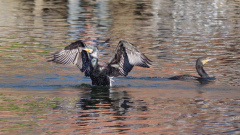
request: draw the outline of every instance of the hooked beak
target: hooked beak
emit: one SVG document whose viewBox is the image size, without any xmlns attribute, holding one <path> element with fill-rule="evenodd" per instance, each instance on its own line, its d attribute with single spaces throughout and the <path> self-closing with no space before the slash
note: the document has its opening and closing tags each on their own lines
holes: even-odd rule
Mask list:
<svg viewBox="0 0 240 135">
<path fill-rule="evenodd" d="M 93 49 L 87 48 L 82 49 L 88 52 L 88 53 L 92 53 L 93 51 Z"/>
<path fill-rule="evenodd" d="M 215 60 L 215 58 L 208 58 L 210 57 L 206 58 L 207 59 L 203 60 L 202 64 L 203 62 L 203 65 L 210 61 Z"/>
</svg>

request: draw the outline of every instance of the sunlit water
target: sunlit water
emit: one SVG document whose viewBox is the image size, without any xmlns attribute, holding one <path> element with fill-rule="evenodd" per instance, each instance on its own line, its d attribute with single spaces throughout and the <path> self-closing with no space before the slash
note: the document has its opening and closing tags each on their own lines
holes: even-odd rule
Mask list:
<svg viewBox="0 0 240 135">
<path fill-rule="evenodd" d="M 106 0 L 92 1 L 80 1 L 74 0 L 64 1 L 45 1 L 41 0 L 29 1 L 11 0 L 13 1 L 0 1 L 0 81 L 1 105 L 0 125 L 2 134 L 40 134 L 44 133 L 69 134 L 112 134 L 116 133 L 129 134 L 201 134 L 239 134 L 240 110 L 240 82 L 240 26 L 239 1 L 228 1 L 224 0 L 212 1 L 161 1 L 157 0 L 147 1 L 110 1 Z M 135 67 L 128 77 L 115 77 L 112 88 L 91 86 L 91 80 L 83 75 L 78 68 L 69 66 L 46 63 L 49 54 L 58 50 L 79 39 L 86 40 L 88 44 L 97 44 L 100 51 L 100 59 L 101 65 L 110 58 L 119 40 L 124 39 L 136 45 L 138 49 L 153 61 L 150 69 Z M 36 112 L 28 116 L 15 115 L 20 113 L 4 108 L 5 103 L 16 100 L 6 100 L 4 96 L 10 95 L 30 96 L 32 101 L 41 97 L 49 98 L 54 97 L 65 97 L 57 103 L 57 106 L 47 111 Z M 188 80 L 177 81 L 168 79 L 168 77 L 183 74 L 197 75 L 194 67 L 197 58 L 203 56 L 212 57 L 216 59 L 206 64 L 205 69 L 212 78 L 206 81 Z M 110 43 L 103 42 L 110 38 Z M 27 99 L 20 102 L 28 103 Z"/>
</svg>

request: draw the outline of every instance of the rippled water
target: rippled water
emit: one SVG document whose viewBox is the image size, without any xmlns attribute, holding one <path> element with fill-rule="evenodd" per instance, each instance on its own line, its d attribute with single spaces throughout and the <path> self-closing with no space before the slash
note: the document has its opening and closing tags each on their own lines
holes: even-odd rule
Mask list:
<svg viewBox="0 0 240 135">
<path fill-rule="evenodd" d="M 129 134 L 185 134 L 219 134 L 223 133 L 230 134 L 239 134 L 240 110 L 239 111 L 240 87 L 240 28 L 239 1 L 226 0 L 210 1 L 163 1 L 155 0 L 147 1 L 143 0 L 139 1 L 112 1 L 108 0 L 88 1 L 83 0 L 49 1 L 37 0 L 33 1 L 14 0 L 10 1 L 0 1 L 0 84 L 0 134 L 43 134 L 112 134 L 116 133 Z M 153 61 L 150 69 L 135 67 L 128 77 L 116 77 L 112 88 L 95 87 L 91 86 L 91 80 L 83 76 L 78 68 L 74 67 L 47 63 L 47 55 L 58 50 L 79 39 L 86 40 L 87 44 L 97 44 L 100 51 L 100 60 L 102 64 L 110 58 L 119 40 L 124 39 L 134 44 L 147 56 Z M 194 67 L 197 58 L 203 56 L 212 57 L 216 59 L 206 64 L 205 68 L 207 72 L 213 79 L 204 82 L 195 80 L 176 81 L 166 79 L 169 77 L 182 74 L 188 74 L 197 75 Z M 102 44 L 105 40 L 110 38 L 110 43 Z M 29 110 L 16 109 L 18 105 Z M 43 105 L 48 107 L 38 109 Z"/>
</svg>

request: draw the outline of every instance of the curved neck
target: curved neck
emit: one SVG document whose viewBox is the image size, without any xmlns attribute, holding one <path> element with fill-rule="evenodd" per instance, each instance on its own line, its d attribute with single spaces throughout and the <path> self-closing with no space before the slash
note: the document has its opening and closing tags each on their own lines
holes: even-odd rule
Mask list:
<svg viewBox="0 0 240 135">
<path fill-rule="evenodd" d="M 200 64 L 196 63 L 196 69 L 198 73 L 202 78 L 205 78 L 210 77 L 208 75 L 203 68 L 203 64 Z"/>
<path fill-rule="evenodd" d="M 93 58 L 91 59 L 90 68 L 94 70 L 97 68 L 98 64 L 98 59 L 97 58 Z"/>
</svg>

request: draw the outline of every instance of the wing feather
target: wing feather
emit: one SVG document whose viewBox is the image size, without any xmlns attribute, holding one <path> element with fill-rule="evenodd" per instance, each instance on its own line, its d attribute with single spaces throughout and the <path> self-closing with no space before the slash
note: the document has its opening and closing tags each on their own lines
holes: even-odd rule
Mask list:
<svg viewBox="0 0 240 135">
<path fill-rule="evenodd" d="M 80 40 L 75 42 L 67 46 L 63 49 L 52 54 L 53 58 L 47 62 L 54 62 L 59 64 L 63 64 L 66 65 L 71 64 L 75 65 L 83 72 L 89 67 L 90 63 L 89 64 L 90 58 L 87 52 L 81 49 L 84 47 L 86 47 L 85 43 Z"/>
<path fill-rule="evenodd" d="M 151 60 L 149 59 L 143 54 L 132 44 L 126 41 L 122 40 L 121 40 L 118 45 L 113 56 L 109 60 L 107 65 L 109 69 L 109 73 L 107 73 L 111 76 L 117 76 L 121 75 L 123 76 L 127 76 L 134 66 L 137 66 L 149 68 L 149 65 L 151 65 Z"/>
</svg>

